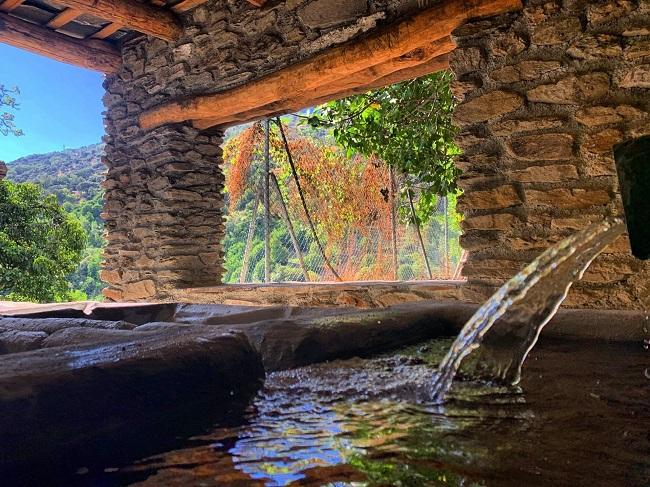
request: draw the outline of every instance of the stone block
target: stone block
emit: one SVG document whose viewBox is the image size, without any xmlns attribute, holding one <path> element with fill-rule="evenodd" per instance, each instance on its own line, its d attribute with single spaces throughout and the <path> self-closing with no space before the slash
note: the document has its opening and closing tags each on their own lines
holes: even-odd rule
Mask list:
<svg viewBox="0 0 650 487">
<path fill-rule="evenodd" d="M 634 4 L 629 0 L 610 0 L 603 2 L 594 2 L 587 6 L 587 17 L 589 24 L 594 25 L 603 23 L 615 20 L 631 12 L 634 8 Z"/>
<path fill-rule="evenodd" d="M 627 61 L 633 61 L 633 62 L 650 60 L 650 40 L 642 40 L 644 41 L 631 42 L 629 46 L 624 50 L 624 56 Z M 650 31 L 645 35 L 650 35 Z"/>
<path fill-rule="evenodd" d="M 625 88 L 650 88 L 650 64 L 644 64 L 628 68 L 618 75 L 618 86 Z"/>
<path fill-rule="evenodd" d="M 623 53 L 622 48 L 617 38 L 611 35 L 593 35 L 585 34 L 573 42 L 571 46 L 567 49 L 567 54 L 574 58 L 584 60 L 608 59 L 620 57 Z"/>
<path fill-rule="evenodd" d="M 546 74 L 555 72 L 561 70 L 562 66 L 560 62 L 554 61 L 527 60 L 516 64 L 503 67 L 492 72 L 490 76 L 494 81 L 505 83 L 512 83 L 522 81 L 528 81 L 538 79 Z"/>
<path fill-rule="evenodd" d="M 497 35 L 491 37 L 490 47 L 493 58 L 507 58 L 515 56 L 525 50 L 527 46 L 526 41 L 513 32 L 509 32 Z"/>
<path fill-rule="evenodd" d="M 463 230 L 505 230 L 510 228 L 520 221 L 517 217 L 509 213 L 501 213 L 497 214 L 492 214 L 466 218 L 461 223 Z"/>
<path fill-rule="evenodd" d="M 510 185 L 504 185 L 493 189 L 477 191 L 469 191 L 462 195 L 460 202 L 460 206 L 464 209 L 472 210 L 489 209 L 497 209 L 515 206 L 521 204 L 522 202 L 515 188 Z"/>
<path fill-rule="evenodd" d="M 100 273 L 100 279 L 104 282 L 110 284 L 116 284 L 121 281 L 121 277 L 118 271 L 103 269 Z"/>
<path fill-rule="evenodd" d="M 530 132 L 562 127 L 565 123 L 562 119 L 555 117 L 537 117 L 539 118 L 517 119 L 508 119 L 500 121 L 490 125 L 490 129 L 493 134 L 499 136 L 508 136 L 514 134 L 525 132 Z"/>
<path fill-rule="evenodd" d="M 532 166 L 522 170 L 513 172 L 510 176 L 513 180 L 520 182 L 532 183 L 537 182 L 557 182 L 578 179 L 578 173 L 576 167 L 569 164 L 564 165 Z"/>
<path fill-rule="evenodd" d="M 298 10 L 298 15 L 301 21 L 309 28 L 324 28 L 354 20 L 367 12 L 368 5 L 365 0 L 315 0 L 306 5 Z"/>
<path fill-rule="evenodd" d="M 529 101 L 542 103 L 557 104 L 575 105 L 597 100 L 603 97 L 608 93 L 610 86 L 610 78 L 606 73 L 600 72 L 596 72 L 578 76 L 571 76 L 563 79 L 556 83 L 541 85 L 528 91 L 527 96 Z"/>
<path fill-rule="evenodd" d="M 463 275 L 467 277 L 474 277 L 497 278 L 509 279 L 515 275 L 524 267 L 525 263 L 520 261 L 507 260 L 501 259 L 484 259 L 486 260 L 468 261 L 463 268 Z"/>
<path fill-rule="evenodd" d="M 573 136 L 565 133 L 548 133 L 550 134 L 528 135 L 520 135 L 512 137 L 507 144 L 507 148 L 511 155 L 519 159 L 530 161 L 551 160 L 563 160 L 570 159 L 573 154 Z"/>
<path fill-rule="evenodd" d="M 563 209 L 583 209 L 597 205 L 606 205 L 612 200 L 608 192 L 604 190 L 592 190 L 578 189 L 558 188 L 549 190 L 537 190 L 529 189 L 525 190 L 526 201 L 527 205 L 534 206 L 546 206 Z"/>
<path fill-rule="evenodd" d="M 573 16 L 561 19 L 551 19 L 540 24 L 534 27 L 532 32 L 531 39 L 533 44 L 544 46 L 552 46 L 562 44 L 570 41 L 579 35 L 582 31 L 582 26 L 579 18 Z"/>
<path fill-rule="evenodd" d="M 484 67 L 484 61 L 482 51 L 477 47 L 469 47 L 465 48 L 458 48 L 451 52 L 449 60 L 451 70 L 458 76 L 468 72 L 476 71 Z"/>
<path fill-rule="evenodd" d="M 523 97 L 516 93 L 505 91 L 494 91 L 478 97 L 462 104 L 456 108 L 454 115 L 454 122 L 460 125 L 465 125 L 487 121 L 505 114 L 510 113 L 522 107 L 524 103 Z"/>
<path fill-rule="evenodd" d="M 122 285 L 122 291 L 121 300 L 128 301 L 142 300 L 154 297 L 156 293 L 156 287 L 153 280 L 144 280 L 139 282 L 126 284 Z"/>
</svg>

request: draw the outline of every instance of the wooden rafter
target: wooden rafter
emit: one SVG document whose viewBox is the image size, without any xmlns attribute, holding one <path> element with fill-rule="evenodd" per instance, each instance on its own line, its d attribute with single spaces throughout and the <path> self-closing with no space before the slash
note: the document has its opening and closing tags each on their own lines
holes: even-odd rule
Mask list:
<svg viewBox="0 0 650 487">
<path fill-rule="evenodd" d="M 80 16 L 82 12 L 78 10 L 70 8 L 66 8 L 47 23 L 47 27 L 55 30 L 60 28 L 74 19 Z"/>
<path fill-rule="evenodd" d="M 114 22 L 108 24 L 104 27 L 91 36 L 92 38 L 97 39 L 105 39 L 113 34 L 119 30 L 123 27 L 121 24 L 115 23 Z"/>
<path fill-rule="evenodd" d="M 59 0 L 60 3 L 66 6 L 108 21 L 117 23 L 137 31 L 170 41 L 176 39 L 181 33 L 181 27 L 174 15 L 167 10 L 144 3 L 140 3 L 135 0 Z"/>
<path fill-rule="evenodd" d="M 4 43 L 70 64 L 106 73 L 115 73 L 121 65 L 121 56 L 118 50 L 103 41 L 95 40 L 78 40 L 43 27 L 0 13 L 0 42 Z"/>
<path fill-rule="evenodd" d="M 21 5 L 26 0 L 6 0 L 0 4 L 0 11 L 5 12 L 9 12 Z"/>
<path fill-rule="evenodd" d="M 390 63 L 433 42 L 446 39 L 454 29 L 469 19 L 502 13 L 522 8 L 521 0 L 446 0 L 371 37 L 332 49 L 311 59 L 274 73 L 256 81 L 223 93 L 197 97 L 187 100 L 169 103 L 143 113 L 140 118 L 141 128 L 149 129 L 166 124 L 194 120 L 227 120 L 238 114 L 274 105 L 277 113 L 283 110 L 282 104 L 290 94 L 317 93 L 321 88 L 346 78 L 362 87 L 369 82 L 360 75 L 375 67 Z"/>
<path fill-rule="evenodd" d="M 369 90 L 432 73 L 448 67 L 448 54 L 454 47 L 452 40 L 448 37 L 399 58 L 359 72 L 354 75 L 320 87 L 317 89 L 295 94 L 278 103 L 274 103 L 227 117 L 198 120 L 192 122 L 196 128 L 205 129 L 214 126 L 226 127 L 274 115 L 295 112 L 302 109 L 330 101 L 365 92 Z"/>
<path fill-rule="evenodd" d="M 179 13 L 185 12 L 198 6 L 206 2 L 208 0 L 183 0 L 175 5 L 171 7 L 174 12 Z"/>
</svg>

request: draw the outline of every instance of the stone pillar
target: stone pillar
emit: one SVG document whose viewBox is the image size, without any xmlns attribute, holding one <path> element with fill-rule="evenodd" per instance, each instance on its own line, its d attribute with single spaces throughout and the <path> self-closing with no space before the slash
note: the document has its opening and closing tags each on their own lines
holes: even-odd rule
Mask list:
<svg viewBox="0 0 650 487">
<path fill-rule="evenodd" d="M 219 284 L 223 271 L 221 242 L 223 238 L 222 205 L 223 176 L 220 168 L 222 133 L 201 133 L 189 125 L 166 126 L 144 133 L 138 128 L 135 118 L 113 119 L 112 115 L 119 115 L 119 110 L 109 110 L 106 123 L 108 132 L 105 161 L 108 171 L 104 186 L 106 191 L 103 217 L 106 222 L 107 245 L 104 256 L 104 267 L 101 278 L 111 286 L 103 292 L 108 299 L 118 301 L 158 300 L 170 297 L 170 291 L 178 288 Z M 107 98 L 110 105 L 110 93 Z"/>
<path fill-rule="evenodd" d="M 0 161 L 0 180 L 4 179 L 6 177 L 7 173 L 7 168 L 6 164 L 2 161 Z"/>
<path fill-rule="evenodd" d="M 465 215 L 461 244 L 470 254 L 464 272 L 469 281 L 465 296 L 476 301 L 483 299 L 545 249 L 566 236 L 607 215 L 622 213 L 611 146 L 624 139 L 650 133 L 650 0 L 571 1 L 528 1 L 523 11 L 465 24 L 453 33 L 459 47 L 451 56 L 451 67 L 457 79 L 453 88 L 459 104 L 454 118 L 461 131 L 457 141 L 464 151 L 458 162 L 463 172 L 459 184 L 465 192 L 458 206 Z M 592 264 L 583 281 L 570 294 L 567 305 L 583 307 L 636 308 L 650 304 L 650 266 L 631 257 L 626 237 L 620 239 Z"/>
</svg>

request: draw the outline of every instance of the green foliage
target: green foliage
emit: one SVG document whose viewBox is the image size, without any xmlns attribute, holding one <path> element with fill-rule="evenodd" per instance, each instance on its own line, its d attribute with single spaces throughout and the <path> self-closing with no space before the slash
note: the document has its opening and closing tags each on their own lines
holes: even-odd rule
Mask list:
<svg viewBox="0 0 650 487">
<path fill-rule="evenodd" d="M 69 285 L 76 292 L 68 295 L 68 300 L 102 300 L 101 290 L 106 286 L 100 280 L 102 253 L 105 242 L 103 236 L 104 224 L 100 216 L 103 203 L 103 191 L 100 184 L 104 176 L 104 169 L 101 159 L 103 148 L 101 143 L 77 149 L 70 149 L 54 153 L 33 155 L 19 159 L 9 164 L 8 178 L 16 182 L 32 182 L 42 186 L 45 192 L 54 195 L 65 210 L 76 217 L 81 224 L 87 236 L 87 241 L 79 266 L 67 276 Z"/>
<path fill-rule="evenodd" d="M 20 136 L 24 135 L 23 131 L 15 126 L 14 122 L 15 118 L 14 113 L 4 112 L 0 113 L 0 134 L 7 136 L 9 135 Z M 16 110 L 19 106 L 15 97 L 21 93 L 18 87 L 8 88 L 1 84 L 0 85 L 0 108 L 4 106 L 12 110 Z"/>
<path fill-rule="evenodd" d="M 437 195 L 445 195 L 457 192 L 456 180 L 459 171 L 454 167 L 453 157 L 461 152 L 453 141 L 456 131 L 451 121 L 454 103 L 449 84 L 452 78 L 451 73 L 445 71 L 407 81 L 359 95 L 331 102 L 316 109 L 307 119 L 310 126 L 317 127 L 330 127 L 336 141 L 347 150 L 350 156 L 355 153 L 377 157 L 396 169 L 397 173 L 403 177 L 403 192 L 411 188 L 418 196 L 416 204 L 419 218 L 424 222 L 433 214 Z"/>
<path fill-rule="evenodd" d="M 0 181 L 0 297 L 11 300 L 58 301 L 68 299 L 70 288 L 66 278 L 68 274 L 74 271 L 80 262 L 85 244 L 85 234 L 80 222 L 60 206 L 54 195 L 45 195 L 39 187 L 33 184 L 17 184 L 6 181 Z"/>
</svg>

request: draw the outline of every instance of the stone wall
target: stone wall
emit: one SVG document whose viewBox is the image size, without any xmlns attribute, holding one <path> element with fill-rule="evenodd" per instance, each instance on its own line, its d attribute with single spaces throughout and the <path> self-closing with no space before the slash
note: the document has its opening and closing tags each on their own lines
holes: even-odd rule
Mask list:
<svg viewBox="0 0 650 487">
<path fill-rule="evenodd" d="M 146 133 L 138 127 L 138 117 L 143 111 L 169 101 L 193 95 L 214 93 L 232 88 L 316 54 L 328 48 L 364 34 L 418 8 L 418 0 L 300 0 L 272 1 L 260 10 L 243 0 L 212 0 L 183 15 L 184 34 L 174 44 L 143 36 L 125 43 L 122 49 L 123 65 L 119 73 L 106 79 L 105 107 L 106 147 L 105 163 L 108 167 L 104 214 L 108 239 L 102 278 L 110 287 L 103 292 L 108 299 L 119 301 L 167 299 L 174 288 L 216 285 L 221 276 L 223 225 L 221 214 L 223 178 L 221 172 L 221 133 L 200 133 L 189 125 L 165 127 Z"/>
<path fill-rule="evenodd" d="M 611 146 L 623 139 L 650 133 L 650 0 L 577 1 L 527 1 L 522 11 L 464 25 L 453 34 L 459 48 L 452 53 L 451 65 L 457 79 L 453 88 L 460 104 L 454 117 L 461 130 L 458 140 L 465 152 L 458 163 L 464 171 L 460 183 L 465 192 L 459 206 L 466 216 L 461 245 L 471 253 L 463 273 L 470 279 L 464 295 L 473 300 L 481 300 L 547 247 L 583 227 L 608 215 L 622 213 Z M 570 295 L 566 305 L 582 307 L 637 308 L 650 305 L 650 265 L 632 258 L 626 238 L 621 238 L 597 259 Z"/>
</svg>

